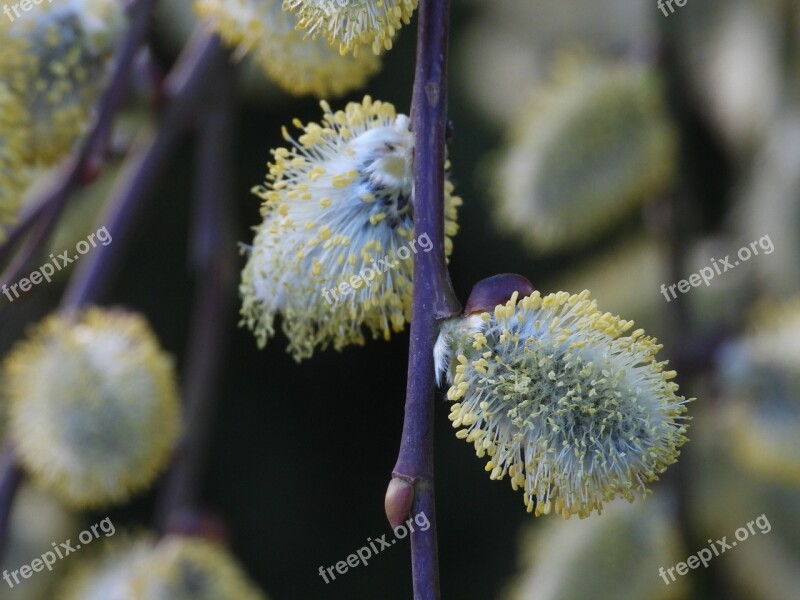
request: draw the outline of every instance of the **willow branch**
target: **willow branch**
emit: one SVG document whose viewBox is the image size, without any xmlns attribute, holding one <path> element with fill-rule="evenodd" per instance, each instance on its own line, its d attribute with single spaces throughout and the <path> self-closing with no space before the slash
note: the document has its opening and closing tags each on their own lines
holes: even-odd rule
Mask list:
<svg viewBox="0 0 800 600">
<path fill-rule="evenodd" d="M 167 108 L 156 136 L 135 156 L 133 165 L 126 170 L 103 217 L 102 222 L 112 236 L 113 243 L 101 251 L 90 254 L 81 262 L 65 293 L 61 306 L 65 309 L 77 309 L 101 296 L 110 281 L 110 275 L 115 272 L 133 230 L 145 198 L 149 196 L 177 143 L 193 122 L 197 109 L 202 104 L 205 90 L 212 83 L 208 76 L 219 62 L 228 60 L 217 36 L 205 36 L 197 39 L 186 51 L 168 78 L 165 85 L 171 101 Z"/>
<path fill-rule="evenodd" d="M 413 516 L 423 512 L 431 524 L 427 531 L 416 530 L 411 535 L 412 570 L 414 598 L 418 600 L 440 599 L 434 484 L 434 378 L 433 347 L 437 331 L 437 319 L 452 316 L 460 311 L 447 271 L 444 247 L 444 220 L 445 146 L 447 119 L 447 54 L 449 19 L 449 0 L 422 0 L 420 4 L 416 72 L 412 103 L 412 125 L 415 136 L 415 157 L 414 168 L 415 186 L 414 211 L 415 231 L 428 233 L 433 245 L 432 251 L 418 255 L 415 260 L 407 390 L 404 423 L 400 451 L 392 476 L 414 484 L 414 497 L 411 509 Z"/>
<path fill-rule="evenodd" d="M 171 520 L 185 511 L 196 507 L 201 483 L 202 470 L 211 436 L 221 363 L 227 340 L 227 321 L 231 307 L 236 258 L 230 200 L 231 193 L 234 117 L 234 69 L 230 63 L 220 65 L 213 75 L 216 87 L 210 100 L 212 104 L 198 125 L 199 130 L 195 185 L 196 201 L 191 237 L 190 260 L 198 282 L 189 340 L 183 387 L 185 433 L 164 486 L 157 513 L 158 526 L 162 531 L 169 528 Z"/>
<path fill-rule="evenodd" d="M 43 197 L 32 202 L 32 208 L 23 213 L 18 224 L 9 232 L 5 243 L 0 249 L 0 263 L 6 262 L 13 250 L 30 230 L 35 229 L 0 278 L 0 287 L 13 283 L 21 274 L 30 270 L 33 262 L 55 227 L 61 213 L 74 192 L 84 185 L 87 171 L 97 167 L 105 154 L 113 123 L 130 80 L 130 74 L 136 57 L 146 38 L 156 0 L 137 0 L 130 6 L 131 26 L 114 59 L 110 80 L 99 101 L 95 119 L 75 156 L 68 164 L 52 188 L 45 192 Z"/>
<path fill-rule="evenodd" d="M 98 160 L 105 152 L 113 121 L 121 103 L 137 53 L 145 41 L 156 0 L 137 0 L 130 6 L 131 26 L 114 59 L 110 80 L 99 101 L 96 118 L 75 157 L 64 170 L 57 182 L 42 198 L 32 203 L 32 208 L 22 213 L 19 224 L 8 235 L 5 243 L 0 249 L 0 263 L 6 262 L 13 251 L 29 231 L 33 232 L 0 277 L 0 287 L 11 283 L 32 267 L 32 262 L 50 236 L 69 198 L 83 185 L 87 168 Z M 5 444 L 0 467 L 0 561 L 7 541 L 12 505 L 23 476 L 17 463 L 16 454 L 11 444 Z"/>
<path fill-rule="evenodd" d="M 16 455 L 13 447 L 10 443 L 6 443 L 0 461 L 0 517 L 0 562 L 2 561 L 8 537 L 10 525 L 10 515 L 13 501 L 18 490 L 22 479 L 22 473 L 17 464 Z"/>
<path fill-rule="evenodd" d="M 181 134 L 187 130 L 195 110 L 202 98 L 206 86 L 210 84 L 206 74 L 217 61 L 228 59 L 216 37 L 204 37 L 197 40 L 185 53 L 173 72 L 171 89 L 174 95 L 156 138 L 139 154 L 111 203 L 105 216 L 108 230 L 113 236 L 114 243 L 86 257 L 71 281 L 61 303 L 62 310 L 71 311 L 95 300 L 102 292 L 110 274 L 118 262 L 126 240 L 129 236 L 142 200 L 146 197 Z M 12 448 L 8 445 L 3 453 L 0 475 L 0 551 L 4 545 L 12 506 L 21 477 Z M 107 132 L 106 119 L 100 119 L 90 138 L 94 142 L 87 142 L 85 148 L 96 148 Z M 68 178 L 57 191 L 58 196 L 56 204 L 62 204 L 78 185 Z M 106 96 L 109 107 L 119 101 L 111 94 Z M 108 111 L 109 119 L 113 113 L 110 107 L 100 111 Z M 91 156 L 91 151 L 84 155 L 85 149 L 81 156 Z M 141 0 L 148 3 L 152 0 Z"/>
</svg>

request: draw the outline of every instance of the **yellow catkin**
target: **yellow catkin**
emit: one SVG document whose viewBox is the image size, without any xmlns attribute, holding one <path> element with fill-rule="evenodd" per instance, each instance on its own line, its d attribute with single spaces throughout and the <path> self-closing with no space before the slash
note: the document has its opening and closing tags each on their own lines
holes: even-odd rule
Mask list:
<svg viewBox="0 0 800 600">
<path fill-rule="evenodd" d="M 494 310 L 451 320 L 443 325 L 436 347 L 436 368 L 448 376 L 447 400 L 458 401 L 449 415 L 458 438 L 474 444 L 478 457 L 491 456 L 485 467 L 493 481 L 509 477 L 513 489 L 522 489 L 527 510 L 537 516 L 552 512 L 566 518 L 576 514 L 582 518 L 602 509 L 604 503 L 618 496 L 633 500 L 633 491 L 647 493 L 645 486 L 678 459 L 679 449 L 687 440 L 686 399 L 676 394 L 675 374 L 655 358 L 661 346 L 638 329 L 629 336 L 623 335 L 633 324 L 599 309 L 586 290 L 578 295 L 561 292 L 542 296 L 538 291 L 519 299 L 516 293 L 506 303 L 497 305 Z"/>
<path fill-rule="evenodd" d="M 337 47 L 342 55 L 352 53 L 357 56 L 362 55 L 362 47 L 367 46 L 375 55 L 391 48 L 396 32 L 404 25 L 408 24 L 418 4 L 417 0 L 283 0 L 283 7 L 297 15 L 300 27 L 311 37 L 323 36 L 331 44 Z"/>
<path fill-rule="evenodd" d="M 493 210 L 496 223 L 501 229 L 518 234 L 532 251 L 540 253 L 573 249 L 592 239 L 664 189 L 670 182 L 675 166 L 675 136 L 664 109 L 660 86 L 655 74 L 642 67 L 625 64 L 599 64 L 583 59 L 558 62 L 551 84 L 534 89 L 531 100 L 523 103 L 509 130 L 507 147 L 494 165 Z"/>
<path fill-rule="evenodd" d="M 236 57 L 250 56 L 263 69 L 267 76 L 292 95 L 314 95 L 318 97 L 337 97 L 364 86 L 369 78 L 380 70 L 381 60 L 372 54 L 364 54 L 357 57 L 342 56 L 324 40 L 305 39 L 302 33 L 297 31 L 298 19 L 289 12 L 282 10 L 280 0 L 195 0 L 194 9 L 209 30 L 219 34 L 228 45 L 236 49 Z"/>
<path fill-rule="evenodd" d="M 9 435 L 14 442 L 22 464 L 35 483 L 57 495 L 63 502 L 76 507 L 99 507 L 119 502 L 150 485 L 165 466 L 177 439 L 180 428 L 180 411 L 176 379 L 172 360 L 163 352 L 145 320 L 138 315 L 122 311 L 91 308 L 73 320 L 57 315 L 51 316 L 32 329 L 27 338 L 16 345 L 6 359 L 4 367 L 9 405 Z"/>
<path fill-rule="evenodd" d="M 321 123 L 297 124 L 300 131 L 297 141 L 286 132 L 291 147 L 273 151 L 265 185 L 255 188 L 263 203 L 264 222 L 258 228 L 240 284 L 242 322 L 253 330 L 260 346 L 275 334 L 273 325 L 276 314 L 283 316 L 283 330 L 289 340 L 289 350 L 298 360 L 309 357 L 317 347 L 332 346 L 336 349 L 365 342 L 365 333 L 388 339 L 392 332 L 401 331 L 410 317 L 414 256 L 433 249 L 427 232 L 415 232 L 410 204 L 413 185 L 412 164 L 414 141 L 407 116 L 398 114 L 392 105 L 366 97 L 359 103 L 348 103 L 343 111 L 333 112 L 327 103 L 322 103 L 323 117 Z M 462 203 L 448 183 L 445 190 L 447 240 L 457 231 L 457 207 Z M 302 187 L 309 199 L 294 193 Z M 368 203 L 362 199 L 366 193 L 372 198 Z"/>
</svg>

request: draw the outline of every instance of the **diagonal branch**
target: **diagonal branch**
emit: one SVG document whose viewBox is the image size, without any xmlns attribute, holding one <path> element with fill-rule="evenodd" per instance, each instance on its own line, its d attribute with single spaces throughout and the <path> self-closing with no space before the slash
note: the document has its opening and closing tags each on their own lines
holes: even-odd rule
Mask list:
<svg viewBox="0 0 800 600">
<path fill-rule="evenodd" d="M 0 277 L 0 285 L 11 283 L 27 270 L 52 232 L 69 198 L 83 184 L 87 167 L 95 163 L 104 153 L 114 119 L 121 103 L 137 53 L 145 41 L 156 0 L 136 0 L 129 9 L 132 21 L 130 30 L 116 55 L 109 84 L 100 99 L 97 112 L 97 117 L 76 156 L 65 169 L 63 176 L 43 198 L 33 203 L 33 208 L 23 213 L 19 224 L 10 232 L 5 243 L 0 249 L 0 263 L 7 261 L 14 249 L 32 228 L 33 232 Z M 4 551 L 7 539 L 12 505 L 23 476 L 18 464 L 13 446 L 9 443 L 3 449 L 0 470 L 0 560 Z"/>
<path fill-rule="evenodd" d="M 53 188 L 47 191 L 44 196 L 31 204 L 32 208 L 24 211 L 18 224 L 8 234 L 8 238 L 0 249 L 0 263 L 5 263 L 13 250 L 31 229 L 35 230 L 0 277 L 0 286 L 14 282 L 20 274 L 30 269 L 36 256 L 49 237 L 70 197 L 85 183 L 87 171 L 91 171 L 102 162 L 114 120 L 130 80 L 130 74 L 136 57 L 146 38 L 156 0 L 137 0 L 130 6 L 131 26 L 115 57 L 110 80 L 99 101 L 96 118 L 76 155 L 68 164 Z"/>
<path fill-rule="evenodd" d="M 64 295 L 61 308 L 76 309 L 99 298 L 122 257 L 122 251 L 131 235 L 144 199 L 148 197 L 180 138 L 192 125 L 198 108 L 204 101 L 204 92 L 212 82 L 208 76 L 220 63 L 229 61 L 227 54 L 216 36 L 201 36 L 187 49 L 164 83 L 172 99 L 159 126 L 158 133 L 139 154 L 131 168 L 127 170 L 103 218 L 103 223 L 113 237 L 113 243 L 102 251 L 89 255 L 81 262 Z"/>
<path fill-rule="evenodd" d="M 67 311 L 76 310 L 89 303 L 97 301 L 121 257 L 125 242 L 129 238 L 141 205 L 147 197 L 177 142 L 191 125 L 197 108 L 202 105 L 205 91 L 212 83 L 207 74 L 222 61 L 227 61 L 228 57 L 217 37 L 201 36 L 186 50 L 167 81 L 172 98 L 157 135 L 134 160 L 133 167 L 129 170 L 109 207 L 106 216 L 107 229 L 113 234 L 114 244 L 87 257 L 71 280 L 62 300 L 61 309 Z M 14 497 L 19 486 L 21 475 L 11 446 L 7 446 L 3 452 L 0 474 L 0 553 L 4 543 Z M 65 200 L 77 188 L 67 182 L 58 192 Z M 89 137 L 98 140 L 103 139 L 103 133 L 96 133 Z M 105 130 L 101 122 L 96 131 Z M 95 147 L 93 142 L 87 148 Z"/>
</svg>

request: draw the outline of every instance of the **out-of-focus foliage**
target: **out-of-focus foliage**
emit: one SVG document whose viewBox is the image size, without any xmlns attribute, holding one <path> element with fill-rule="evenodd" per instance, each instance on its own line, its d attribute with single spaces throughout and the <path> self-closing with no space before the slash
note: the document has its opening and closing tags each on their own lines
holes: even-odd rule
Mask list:
<svg viewBox="0 0 800 600">
<path fill-rule="evenodd" d="M 675 171 L 675 135 L 665 114 L 661 86 L 655 73 L 632 64 L 597 64 L 575 55 L 560 57 L 551 81 L 535 86 L 530 98 L 515 115 L 507 135 L 508 145 L 493 167 L 492 191 L 497 204 L 495 214 L 500 227 L 519 234 L 533 251 L 543 252 L 577 248 L 594 238 L 644 202 L 665 192 Z"/>
<path fill-rule="evenodd" d="M 107 506 L 128 499 L 130 495 L 148 487 L 165 467 L 180 431 L 180 410 L 173 360 L 162 350 L 144 317 L 119 310 L 103 310 L 94 308 L 77 315 L 52 315 L 31 330 L 27 339 L 18 343 L 4 360 L 5 387 L 9 403 L 9 432 L 24 466 L 36 484 L 50 491 L 67 504 L 79 508 Z"/>
<path fill-rule="evenodd" d="M 295 16 L 282 9 L 280 0 L 198 0 L 194 6 L 206 27 L 215 32 L 241 56 L 252 55 L 256 63 L 261 66 L 269 77 L 288 92 L 294 95 L 312 94 L 322 98 L 341 95 L 364 86 L 369 78 L 380 69 L 380 59 L 372 53 L 363 53 L 356 57 L 343 56 L 323 39 L 312 39 L 297 31 L 298 21 Z"/>
<path fill-rule="evenodd" d="M 674 499 L 667 497 L 649 499 L 630 505 L 622 500 L 609 505 L 600 518 L 573 520 L 567 523 L 549 522 L 536 527 L 528 526 L 521 537 L 520 572 L 502 596 L 503 600 L 587 600 L 594 597 L 611 598 L 618 600 L 676 600 L 688 598 L 689 585 L 682 579 L 666 585 L 658 575 L 659 567 L 668 568 L 686 557 L 677 528 Z"/>
</svg>

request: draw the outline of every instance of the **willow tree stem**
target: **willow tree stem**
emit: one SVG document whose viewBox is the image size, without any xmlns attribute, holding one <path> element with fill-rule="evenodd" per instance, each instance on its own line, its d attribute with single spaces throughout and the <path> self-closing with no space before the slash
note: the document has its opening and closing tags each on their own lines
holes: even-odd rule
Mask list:
<svg viewBox="0 0 800 600">
<path fill-rule="evenodd" d="M 22 480 L 22 473 L 17 463 L 16 453 L 11 443 L 6 442 L 0 460 L 0 514 L 3 518 L 0 518 L 0 562 L 2 560 L 8 536 L 10 525 L 10 515 L 13 502 Z"/>
<path fill-rule="evenodd" d="M 61 214 L 69 199 L 84 183 L 86 170 L 96 164 L 104 154 L 114 119 L 121 104 L 137 54 L 145 42 L 156 0 L 137 0 L 130 5 L 131 26 L 115 57 L 109 82 L 99 101 L 94 121 L 76 156 L 65 169 L 54 187 L 40 200 L 33 202 L 33 208 L 23 212 L 18 226 L 11 230 L 5 243 L 0 249 L 0 263 L 6 262 L 17 246 L 31 229 L 36 229 L 0 276 L 0 286 L 11 283 L 30 267 L 55 227 Z M 8 442 L 4 447 L 0 461 L 0 561 L 6 545 L 13 503 L 23 477 L 13 446 Z"/>
<path fill-rule="evenodd" d="M 187 49 L 167 79 L 165 85 L 172 100 L 165 112 L 157 134 L 137 155 L 118 186 L 102 220 L 112 237 L 113 243 L 101 251 L 90 254 L 80 263 L 65 293 L 62 303 L 63 309 L 77 309 L 101 297 L 123 255 L 123 250 L 131 236 L 144 200 L 149 196 L 181 136 L 187 132 L 193 123 L 198 108 L 203 104 L 204 93 L 211 82 L 208 76 L 222 61 L 228 62 L 228 55 L 217 36 L 201 36 Z"/>
<path fill-rule="evenodd" d="M 73 194 L 85 184 L 87 171 L 92 171 L 100 164 L 105 153 L 114 120 L 124 97 L 136 57 L 145 42 L 156 0 L 135 0 L 130 7 L 131 22 L 130 30 L 117 51 L 108 84 L 99 100 L 95 119 L 75 156 L 65 168 L 53 187 L 45 192 L 44 197 L 33 201 L 28 209 L 23 210 L 18 225 L 11 229 L 5 242 L 0 248 L 0 263 L 5 263 L 29 231 L 35 228 L 0 277 L 0 286 L 13 284 L 23 273 L 31 270 L 38 255 L 54 229 L 63 210 Z"/>
<path fill-rule="evenodd" d="M 184 427 L 185 433 L 162 491 L 157 512 L 157 525 L 161 531 L 168 531 L 172 520 L 184 512 L 197 509 L 204 465 L 207 455 L 219 393 L 217 389 L 228 335 L 228 318 L 233 305 L 237 260 L 234 240 L 231 197 L 234 145 L 234 95 L 235 81 L 233 64 L 219 64 L 213 75 L 216 86 L 209 96 L 210 104 L 198 125 L 196 166 L 195 201 L 189 254 L 191 267 L 197 277 L 197 290 L 187 348 L 187 356 L 182 389 L 184 404 Z"/>
<path fill-rule="evenodd" d="M 437 333 L 437 320 L 459 314 L 460 307 L 452 287 L 446 265 L 444 238 L 445 147 L 447 123 L 447 57 L 449 26 L 449 0 L 420 0 L 419 12 L 416 72 L 412 103 L 412 126 L 415 137 L 415 157 L 414 168 L 415 196 L 413 205 L 416 234 L 427 233 L 432 243 L 432 250 L 418 255 L 415 260 L 408 374 L 404 424 L 399 455 L 392 475 L 414 484 L 414 498 L 411 508 L 411 517 L 423 513 L 431 525 L 426 531 L 416 530 L 411 535 L 413 591 L 415 600 L 435 600 L 440 598 L 434 482 L 434 378 L 433 347 Z"/>
</svg>

